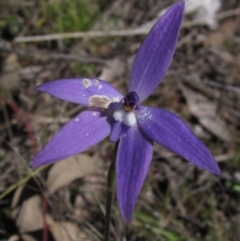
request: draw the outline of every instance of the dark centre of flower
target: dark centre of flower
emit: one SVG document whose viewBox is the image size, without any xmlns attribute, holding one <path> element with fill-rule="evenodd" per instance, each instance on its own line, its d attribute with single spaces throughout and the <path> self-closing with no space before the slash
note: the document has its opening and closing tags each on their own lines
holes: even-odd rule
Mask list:
<svg viewBox="0 0 240 241">
<path fill-rule="evenodd" d="M 138 97 L 137 93 L 133 91 L 134 92 L 128 92 L 130 93 L 126 94 L 122 101 L 123 101 L 124 105 L 124 108 L 126 112 L 130 112 L 135 110 L 138 109 L 139 109 L 140 105 L 139 97 Z"/>
</svg>

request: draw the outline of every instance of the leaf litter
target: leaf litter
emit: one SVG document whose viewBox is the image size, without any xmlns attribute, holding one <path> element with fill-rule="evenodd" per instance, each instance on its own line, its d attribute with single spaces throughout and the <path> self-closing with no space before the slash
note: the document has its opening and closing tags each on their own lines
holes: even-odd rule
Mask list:
<svg viewBox="0 0 240 241">
<path fill-rule="evenodd" d="M 177 237 L 181 240 L 239 240 L 239 184 L 240 162 L 239 155 L 240 133 L 239 116 L 240 102 L 238 89 L 240 88 L 239 54 L 239 15 L 234 15 L 216 21 L 216 29 L 209 29 L 204 23 L 183 28 L 174 60 L 162 84 L 162 88 L 157 89 L 148 104 L 169 109 L 181 116 L 192 126 L 196 126 L 203 140 L 220 162 L 224 177 L 219 179 L 189 165 L 179 158 L 162 148 L 155 146 L 154 158 L 148 180 L 140 195 L 143 202 L 138 202 L 136 208 L 137 212 L 126 233 L 119 217 L 119 212 L 115 204 L 113 211 L 114 224 L 112 231 L 116 241 L 127 236 L 127 240 L 157 240 Z M 79 107 L 45 96 L 41 96 L 33 90 L 35 86 L 54 79 L 85 75 L 103 76 L 124 93 L 126 89 L 126 82 L 133 57 L 142 39 L 139 35 L 135 37 L 116 37 L 71 41 L 67 43 L 58 41 L 38 44 L 30 44 L 14 46 L 1 44 L 0 79 L 1 98 L 0 115 L 1 144 L 0 149 L 0 192 L 4 193 L 12 184 L 16 184 L 31 173 L 26 166 L 34 152 L 33 141 L 28 137 L 34 134 L 40 146 L 44 144 L 68 119 L 78 113 Z M 46 168 L 31 181 L 24 184 L 9 195 L 0 200 L 0 239 L 13 240 L 42 240 L 45 220 L 49 231 L 49 239 L 58 240 L 81 240 L 85 238 L 100 241 L 104 218 L 100 207 L 104 207 L 106 170 L 110 162 L 113 148 L 107 141 L 72 159 L 63 161 Z M 103 22 L 107 23 L 104 28 L 137 28 L 156 18 L 159 11 L 170 5 L 172 1 L 158 2 L 152 1 L 146 2 L 118 0 L 102 7 L 100 19 L 95 25 L 95 29 Z M 77 56 L 88 58 L 95 57 L 93 67 L 79 59 L 71 58 L 71 63 L 65 54 L 58 59 L 50 57 L 52 53 L 63 53 L 71 56 L 75 48 L 84 50 Z M 240 8 L 238 1 L 232 0 L 223 2 L 216 15 Z M 23 117 L 29 116 L 26 121 L 33 127 L 31 132 L 9 104 L 10 99 L 17 107 Z M 18 15 L 18 10 L 23 7 L 16 4 L 11 10 L 5 5 L 2 9 L 8 14 Z M 26 35 L 31 35 L 32 22 L 25 16 L 22 21 L 30 24 L 24 30 Z M 185 17 L 187 22 L 196 21 L 197 16 L 193 13 Z M 0 42 L 6 42 L 6 35 L 2 32 Z M 46 51 L 46 56 L 38 55 L 36 51 Z M 47 210 L 43 205 L 43 200 L 47 200 Z M 9 230 L 10 224 L 14 223 L 15 228 Z M 33 234 L 32 230 L 38 230 L 38 235 Z M 24 196 L 16 194 L 24 191 Z M 21 167 L 16 169 L 16 162 Z M 9 66 L 9 58 L 13 60 Z M 6 90 L 10 95 L 5 96 Z"/>
</svg>

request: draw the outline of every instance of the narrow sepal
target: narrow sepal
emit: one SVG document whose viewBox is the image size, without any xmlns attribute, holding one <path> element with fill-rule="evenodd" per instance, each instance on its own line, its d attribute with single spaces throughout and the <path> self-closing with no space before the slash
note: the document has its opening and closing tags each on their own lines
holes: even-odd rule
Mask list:
<svg viewBox="0 0 240 241">
<path fill-rule="evenodd" d="M 147 136 L 162 146 L 175 153 L 197 166 L 217 175 L 221 175 L 220 170 L 216 161 L 207 148 L 195 135 L 183 120 L 174 114 L 168 111 L 155 108 L 141 107 L 137 114 L 139 124 Z"/>
<path fill-rule="evenodd" d="M 137 198 L 141 189 L 149 168 L 150 163 L 152 158 L 153 148 L 152 142 L 147 139 L 138 129 L 137 124 L 129 129 L 127 133 L 121 137 L 118 150 L 117 157 L 116 167 L 117 181 L 117 194 L 118 202 L 120 210 L 122 216 L 125 221 L 130 221 Z"/>
<path fill-rule="evenodd" d="M 110 139 L 110 141 L 114 142 L 118 141 L 121 136 L 123 135 L 129 130 L 130 126 L 128 126 L 123 123 L 119 121 L 113 121 L 112 129 Z"/>
<path fill-rule="evenodd" d="M 177 41 L 182 20 L 184 11 L 184 2 L 180 1 L 172 6 L 167 11 L 154 26 L 151 30 L 142 44 L 136 56 L 133 64 L 131 76 L 129 86 L 129 91 L 135 91 L 138 95 L 142 101 L 149 96 L 158 85 L 163 77 L 169 66 L 172 60 Z"/>
<path fill-rule="evenodd" d="M 59 80 L 48 82 L 36 87 L 36 90 L 40 91 L 45 92 L 55 97 L 68 101 L 75 103 L 80 104 L 87 107 L 91 106 L 107 108 L 110 102 L 115 101 L 120 101 L 123 97 L 112 85 L 106 82 L 99 79 L 85 78 L 79 78 L 77 79 L 67 79 Z"/>
<path fill-rule="evenodd" d="M 36 167 L 51 163 L 56 161 L 70 156 L 75 155 L 86 150 L 96 144 L 109 135 L 111 130 L 111 126 L 108 122 L 106 116 L 102 116 L 102 112 L 98 110 L 91 110 L 91 109 L 81 113 L 72 119 L 66 124 L 62 128 L 44 147 L 31 161 L 29 164 L 30 167 Z"/>
</svg>

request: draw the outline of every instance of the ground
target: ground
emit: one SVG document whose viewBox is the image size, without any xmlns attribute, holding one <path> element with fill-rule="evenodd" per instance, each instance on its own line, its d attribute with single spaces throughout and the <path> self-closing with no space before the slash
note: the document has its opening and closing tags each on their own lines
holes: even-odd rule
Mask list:
<svg viewBox="0 0 240 241">
<path fill-rule="evenodd" d="M 80 106 L 72 104 L 35 91 L 35 86 L 51 80 L 81 76 L 101 78 L 108 81 L 125 94 L 132 64 L 135 54 L 154 19 L 159 18 L 159 12 L 177 1 L 100 0 L 76 0 L 68 1 L 60 0 L 46 1 L 25 0 L 0 2 L 0 131 L 0 240 L 102 240 L 106 194 L 106 178 L 107 170 L 111 162 L 114 145 L 108 138 L 86 152 L 49 166 L 33 170 L 28 167 L 28 163 L 43 145 L 72 117 L 84 109 Z M 145 103 L 150 106 L 167 109 L 182 117 L 197 135 L 207 146 L 218 162 L 222 173 L 222 177 L 215 176 L 190 164 L 174 154 L 157 145 L 154 146 L 154 155 L 147 179 L 138 199 L 131 223 L 125 224 L 121 218 L 114 194 L 111 233 L 111 240 L 128 240 L 195 241 L 199 240 L 240 241 L 240 148 L 240 17 L 240 4 L 238 0 L 223 1 L 209 0 L 212 19 L 206 13 L 209 6 L 200 6 L 185 15 L 176 51 L 170 68 L 159 86 Z M 53 35 L 79 32 L 78 37 Z M 219 3 L 219 8 L 214 12 L 215 3 Z M 31 36 L 39 36 L 36 42 Z M 91 37 L 85 37 L 89 31 Z"/>
</svg>

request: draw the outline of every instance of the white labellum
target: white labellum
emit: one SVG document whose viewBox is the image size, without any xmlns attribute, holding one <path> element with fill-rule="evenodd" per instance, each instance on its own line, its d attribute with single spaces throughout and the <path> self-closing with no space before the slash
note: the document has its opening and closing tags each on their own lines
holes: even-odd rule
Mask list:
<svg viewBox="0 0 240 241">
<path fill-rule="evenodd" d="M 124 123 L 124 124 L 128 126 L 132 126 L 136 124 L 137 120 L 136 121 L 136 116 L 134 112 L 127 112 L 123 109 L 118 109 L 120 110 L 116 110 L 113 114 L 113 119 L 114 117 L 115 121 L 119 121 Z"/>
</svg>

